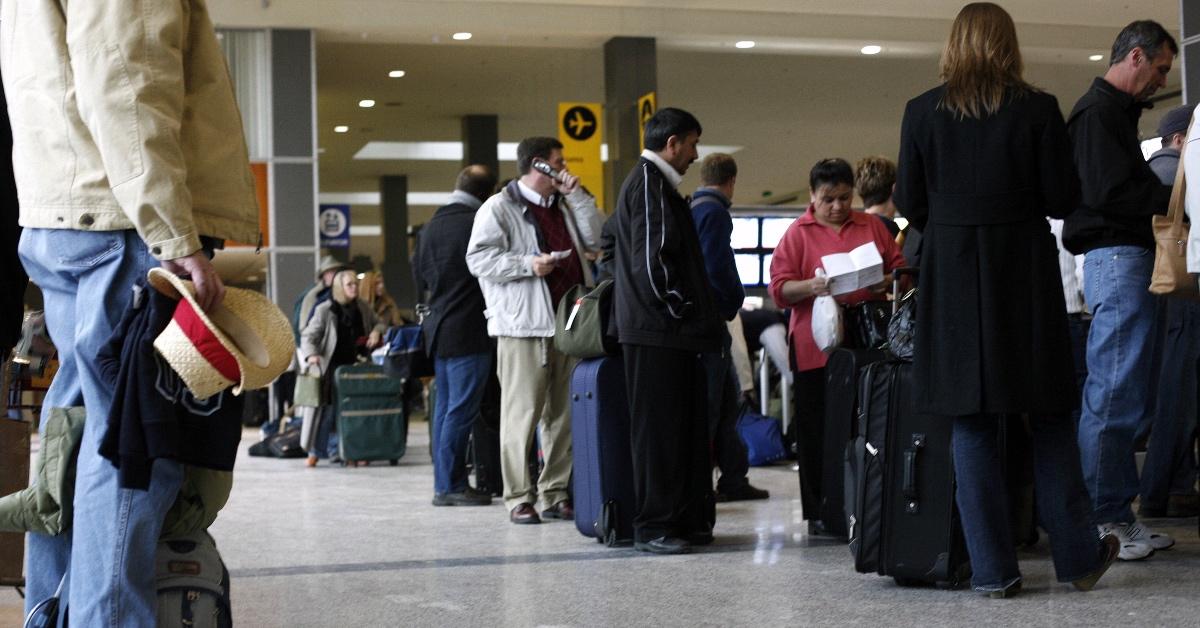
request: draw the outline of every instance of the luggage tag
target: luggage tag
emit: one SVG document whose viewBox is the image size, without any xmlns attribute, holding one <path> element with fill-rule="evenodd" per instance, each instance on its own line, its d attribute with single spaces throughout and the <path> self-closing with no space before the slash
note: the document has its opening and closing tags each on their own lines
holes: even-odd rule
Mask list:
<svg viewBox="0 0 1200 628">
<path fill-rule="evenodd" d="M 579 298 L 575 301 L 564 328 L 567 331 L 571 330 L 575 318 L 579 311 L 583 301 L 583 298 Z"/>
</svg>

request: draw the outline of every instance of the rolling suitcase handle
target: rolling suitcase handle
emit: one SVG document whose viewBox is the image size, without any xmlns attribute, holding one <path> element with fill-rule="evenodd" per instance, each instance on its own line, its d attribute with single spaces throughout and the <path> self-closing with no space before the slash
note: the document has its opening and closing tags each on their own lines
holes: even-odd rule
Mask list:
<svg viewBox="0 0 1200 628">
<path fill-rule="evenodd" d="M 893 278 L 893 289 L 892 314 L 895 315 L 899 308 L 900 303 L 905 299 L 901 299 L 900 286 L 901 279 L 905 276 L 911 276 L 916 277 L 919 273 L 919 269 L 915 267 L 901 267 L 892 270 Z"/>
<path fill-rule="evenodd" d="M 918 514 L 920 507 L 920 501 L 917 486 L 917 468 L 919 453 L 924 447 L 926 439 L 924 434 L 914 433 L 911 439 L 911 446 L 904 451 L 904 462 L 902 492 L 906 500 L 905 513 L 910 514 Z"/>
</svg>

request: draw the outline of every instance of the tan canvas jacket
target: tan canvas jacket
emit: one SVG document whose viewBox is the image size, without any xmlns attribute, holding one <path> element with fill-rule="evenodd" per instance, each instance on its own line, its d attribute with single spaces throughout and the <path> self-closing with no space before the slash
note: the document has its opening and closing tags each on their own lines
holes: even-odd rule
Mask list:
<svg viewBox="0 0 1200 628">
<path fill-rule="evenodd" d="M 197 252 L 201 235 L 252 243 L 258 240 L 257 206 L 241 121 L 225 63 L 204 0 L 2 0 L 0 7 L 0 62 L 14 137 L 13 161 L 20 201 L 20 222 L 24 227 L 106 231 L 135 228 L 157 259 L 173 259 Z"/>
</svg>

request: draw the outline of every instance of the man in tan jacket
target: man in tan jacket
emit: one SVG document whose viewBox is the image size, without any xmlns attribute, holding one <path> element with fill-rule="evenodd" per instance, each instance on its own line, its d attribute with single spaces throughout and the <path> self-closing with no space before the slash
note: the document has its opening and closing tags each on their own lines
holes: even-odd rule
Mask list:
<svg viewBox="0 0 1200 628">
<path fill-rule="evenodd" d="M 14 158 L 23 232 L 19 249 L 23 265 L 44 293 L 48 325 L 62 364 L 43 407 L 85 406 L 88 417 L 78 459 L 73 528 L 57 536 L 29 534 L 26 602 L 29 607 L 52 595 L 65 573 L 72 626 L 147 626 L 156 623 L 155 550 L 163 518 L 179 490 L 182 472 L 176 461 L 156 460 L 148 491 L 120 488 L 116 469 L 97 453 L 113 398 L 96 371 L 96 356 L 131 301 L 131 286 L 157 264 L 194 280 L 200 305 L 208 311 L 221 302 L 225 288 L 208 259 L 225 238 L 251 244 L 258 239 L 257 210 L 241 122 L 226 67 L 203 0 L 87 0 L 5 0 L 0 7 L 0 62 L 13 130 Z"/>
</svg>

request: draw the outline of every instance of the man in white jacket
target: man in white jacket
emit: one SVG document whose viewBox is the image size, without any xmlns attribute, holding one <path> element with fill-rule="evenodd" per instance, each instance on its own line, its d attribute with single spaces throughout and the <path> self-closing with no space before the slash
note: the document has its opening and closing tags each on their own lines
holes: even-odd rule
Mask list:
<svg viewBox="0 0 1200 628">
<path fill-rule="evenodd" d="M 478 278 L 485 299 L 488 334 L 497 338 L 497 370 L 501 388 L 501 460 L 505 503 L 514 524 L 540 523 L 542 518 L 573 519 L 574 511 L 567 492 L 572 470 L 569 385 L 575 360 L 554 349 L 555 310 L 563 295 L 577 284 L 593 285 L 587 252 L 597 249 L 601 220 L 593 198 L 579 186 L 579 179 L 565 170 L 561 143 L 551 137 L 530 137 L 517 146 L 519 178 L 488 199 L 477 212 L 466 253 L 467 269 Z M 544 467 L 534 489 L 528 463 L 539 421 Z M 553 177 L 533 167 L 536 161 L 548 164 L 557 175 Z M 534 504 L 540 496 L 544 508 L 540 518 Z"/>
</svg>

